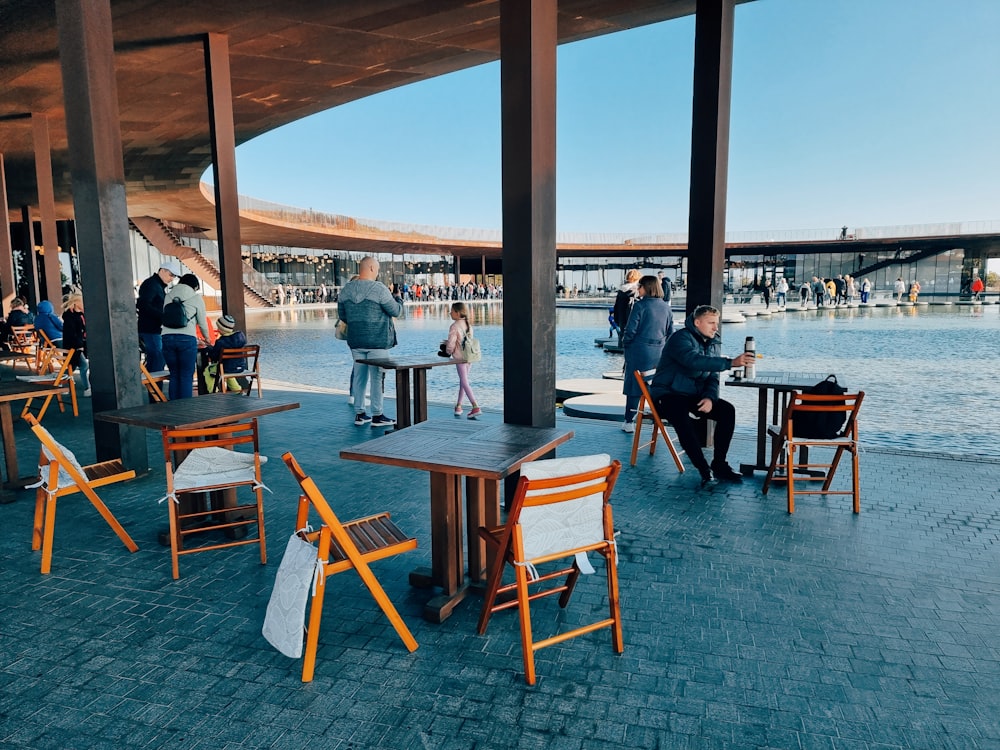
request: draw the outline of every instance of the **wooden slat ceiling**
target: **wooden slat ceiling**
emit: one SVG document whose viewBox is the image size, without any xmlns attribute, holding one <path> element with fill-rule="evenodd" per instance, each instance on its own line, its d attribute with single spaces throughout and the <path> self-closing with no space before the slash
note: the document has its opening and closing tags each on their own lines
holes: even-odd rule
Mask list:
<svg viewBox="0 0 1000 750">
<path fill-rule="evenodd" d="M 237 144 L 305 116 L 376 93 L 499 58 L 499 0 L 111 0 L 129 214 L 147 215 L 206 228 L 214 227 L 214 214 L 198 188 L 199 177 L 211 163 L 202 50 L 199 35 L 215 31 L 229 36 Z M 10 208 L 37 204 L 30 121 L 17 116 L 37 111 L 49 117 L 57 206 L 60 219 L 72 214 L 54 3 L 41 0 L 0 0 L 0 153 L 4 154 Z M 693 14 L 695 0 L 560 0 L 559 5 L 559 38 L 564 43 Z M 243 222 L 243 242 L 285 242 L 272 228 Z M 335 247 L 328 237 L 310 238 L 289 234 L 287 245 Z"/>
</svg>

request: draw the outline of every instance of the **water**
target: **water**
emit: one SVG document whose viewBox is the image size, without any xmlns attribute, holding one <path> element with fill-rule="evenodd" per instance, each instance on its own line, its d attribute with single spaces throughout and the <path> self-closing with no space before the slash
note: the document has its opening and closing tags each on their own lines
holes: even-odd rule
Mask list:
<svg viewBox="0 0 1000 750">
<path fill-rule="evenodd" d="M 843 385 L 867 392 L 861 415 L 862 438 L 867 445 L 948 453 L 993 456 L 1000 437 L 1000 420 L 995 418 L 1000 401 L 1000 384 L 996 375 L 1000 317 L 995 307 L 846 308 L 750 318 L 744 323 L 724 326 L 724 354 L 739 354 L 746 336 L 755 336 L 759 359 L 757 371 L 835 372 Z M 335 307 L 305 307 L 251 314 L 248 321 L 250 342 L 262 344 L 262 367 L 265 378 L 348 391 L 352 360 L 345 342 L 334 339 Z M 623 368 L 623 356 L 609 354 L 594 345 L 594 338 L 608 334 L 606 310 L 557 308 L 557 378 L 601 377 L 601 372 Z M 502 410 L 502 302 L 471 304 L 475 333 L 483 344 L 484 360 L 472 367 L 472 383 L 483 408 Z M 451 323 L 446 304 L 408 305 L 405 318 L 397 321 L 399 343 L 395 355 L 435 354 Z M 457 375 L 452 367 L 439 367 L 428 371 L 428 399 L 433 403 L 453 405 L 457 394 Z M 723 397 L 737 405 L 740 433 L 753 433 L 756 417 L 756 391 L 723 387 Z M 386 396 L 394 397 L 394 379 L 386 377 Z"/>
</svg>

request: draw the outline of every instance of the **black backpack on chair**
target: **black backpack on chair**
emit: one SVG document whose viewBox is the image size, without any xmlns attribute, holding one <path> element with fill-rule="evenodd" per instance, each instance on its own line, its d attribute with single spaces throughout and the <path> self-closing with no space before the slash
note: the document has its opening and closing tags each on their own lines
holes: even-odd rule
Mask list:
<svg viewBox="0 0 1000 750">
<path fill-rule="evenodd" d="M 793 424 L 793 433 L 797 437 L 820 439 L 831 439 L 837 437 L 843 428 L 848 415 L 844 412 L 805 411 L 795 414 Z M 815 385 L 803 390 L 803 394 L 816 395 L 843 396 L 848 390 L 840 386 L 835 375 L 832 374 Z M 839 403 L 841 399 L 834 399 L 833 403 Z"/>
</svg>

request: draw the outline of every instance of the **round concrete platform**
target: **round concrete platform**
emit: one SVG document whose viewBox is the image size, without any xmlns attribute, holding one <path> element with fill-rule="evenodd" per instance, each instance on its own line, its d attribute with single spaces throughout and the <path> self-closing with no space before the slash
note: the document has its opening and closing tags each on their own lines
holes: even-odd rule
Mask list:
<svg viewBox="0 0 1000 750">
<path fill-rule="evenodd" d="M 577 396 L 621 392 L 622 386 L 622 381 L 602 378 L 577 378 L 557 380 L 555 385 L 557 401 L 563 401 Z"/>
<path fill-rule="evenodd" d="M 610 336 L 608 337 L 596 337 L 594 340 L 596 346 L 602 347 L 608 344 L 612 344 L 617 342 L 617 336 Z"/>
<path fill-rule="evenodd" d="M 602 393 L 574 397 L 563 401 L 563 411 L 565 415 L 569 416 L 612 421 L 623 421 L 626 397 L 621 393 Z"/>
<path fill-rule="evenodd" d="M 612 380 L 616 380 L 620 381 L 624 380 L 624 372 L 621 370 L 614 370 L 610 371 L 606 371 L 602 373 L 602 378 Z"/>
<path fill-rule="evenodd" d="M 615 343 L 604 344 L 603 349 L 604 351 L 610 353 L 616 353 L 620 354 L 623 353 L 623 347 Z"/>
</svg>

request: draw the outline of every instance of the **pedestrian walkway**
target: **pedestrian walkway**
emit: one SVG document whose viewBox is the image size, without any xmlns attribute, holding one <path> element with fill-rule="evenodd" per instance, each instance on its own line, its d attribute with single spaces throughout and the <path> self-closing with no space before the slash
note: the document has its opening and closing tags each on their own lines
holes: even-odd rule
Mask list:
<svg viewBox="0 0 1000 750">
<path fill-rule="evenodd" d="M 297 393 L 303 408 L 261 418 L 262 450 L 271 460 L 264 466 L 269 563 L 262 567 L 253 546 L 185 557 L 178 582 L 171 579 L 169 550 L 156 542 L 167 521 L 159 435 L 149 434 L 150 475 L 99 491 L 141 549 L 130 555 L 83 497 L 60 500 L 51 575 L 39 575 L 39 554 L 30 551 L 32 493 L 0 508 L 0 747 L 63 750 L 134 747 L 233 750 L 246 748 L 405 749 L 781 748 L 785 749 L 1000 748 L 1000 564 L 1000 463 L 868 450 L 861 455 L 862 513 L 852 515 L 849 497 L 802 497 L 790 517 L 780 488 L 762 497 L 759 481 L 699 487 L 696 471 L 678 475 L 667 455 L 641 455 L 635 468 L 627 467 L 631 437 L 607 422 L 557 417 L 576 434 L 559 455 L 608 452 L 625 463 L 613 500 L 619 545 L 625 652 L 615 656 L 604 630 L 545 649 L 537 655 L 538 684 L 524 685 L 516 615 L 498 613 L 484 637 L 474 632 L 480 600 L 470 596 L 444 624 L 432 625 L 420 617 L 428 593 L 408 586 L 408 571 L 431 560 L 426 473 L 339 460 L 338 451 L 382 432 L 355 426 L 344 395 Z M 418 550 L 373 564 L 373 568 L 421 646 L 409 654 L 355 575 L 339 575 L 329 581 L 314 682 L 300 683 L 301 664 L 274 651 L 259 633 L 268 597 L 294 517 L 298 492 L 279 455 L 290 448 L 344 519 L 388 508 L 399 525 L 420 540 Z M 603 576 L 585 577 L 567 611 L 548 598 L 533 608 L 537 620 L 572 622 L 603 602 Z M 79 419 L 50 410 L 45 425 L 85 463 L 94 460 L 88 398 Z M 38 447 L 24 424 L 16 425 L 22 466 L 30 466 Z M 739 438 L 730 454 L 735 463 L 753 452 L 751 441 Z M 431 419 L 453 419 L 449 407 L 431 407 Z"/>
</svg>

